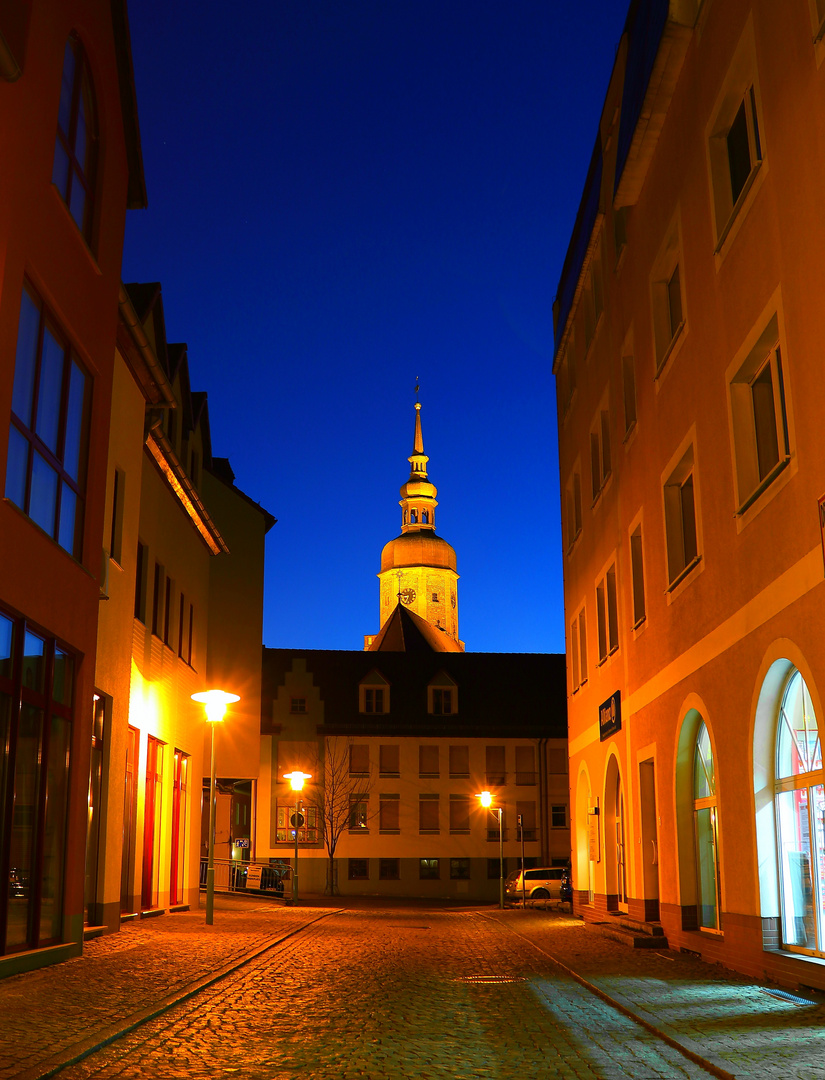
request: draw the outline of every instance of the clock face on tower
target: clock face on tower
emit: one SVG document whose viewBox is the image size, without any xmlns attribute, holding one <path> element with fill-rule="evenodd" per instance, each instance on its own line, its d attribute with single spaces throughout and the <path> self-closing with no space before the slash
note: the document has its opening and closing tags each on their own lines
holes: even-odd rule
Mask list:
<svg viewBox="0 0 825 1080">
<path fill-rule="evenodd" d="M 410 588 L 406 588 L 401 591 L 400 595 L 402 602 L 408 605 L 414 601 L 416 597 L 416 593 L 414 589 Z"/>
</svg>

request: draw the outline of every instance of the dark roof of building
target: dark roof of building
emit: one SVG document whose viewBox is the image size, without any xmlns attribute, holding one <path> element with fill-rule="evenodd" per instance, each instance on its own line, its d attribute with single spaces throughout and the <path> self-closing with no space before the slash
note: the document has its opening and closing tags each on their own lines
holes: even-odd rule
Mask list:
<svg viewBox="0 0 825 1080">
<path fill-rule="evenodd" d="M 271 704 L 296 658 L 303 658 L 324 703 L 324 723 L 318 727 L 319 734 L 410 736 L 567 738 L 565 658 L 563 654 L 457 653 L 338 651 L 264 648 L 262 698 L 264 731 L 269 730 Z M 366 715 L 359 712 L 359 685 L 373 672 L 378 672 L 390 687 L 390 712 L 383 715 Z M 437 716 L 427 713 L 427 686 L 443 673 L 456 685 L 458 709 L 455 715 Z"/>
<path fill-rule="evenodd" d="M 409 654 L 424 655 L 447 652 L 452 653 L 463 651 L 455 639 L 405 607 L 399 600 L 396 607 L 370 646 L 369 652 L 404 652 Z"/>
</svg>

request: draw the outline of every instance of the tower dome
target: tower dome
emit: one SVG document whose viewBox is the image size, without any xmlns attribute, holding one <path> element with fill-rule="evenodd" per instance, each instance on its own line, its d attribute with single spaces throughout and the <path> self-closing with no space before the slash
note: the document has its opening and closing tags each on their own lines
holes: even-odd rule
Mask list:
<svg viewBox="0 0 825 1080">
<path fill-rule="evenodd" d="M 424 452 L 421 422 L 421 403 L 416 399 L 413 453 L 409 456 L 410 472 L 408 480 L 400 488 L 402 514 L 401 533 L 384 545 L 381 555 L 380 584 L 380 621 L 382 628 L 399 603 L 458 643 L 457 570 L 456 553 L 452 546 L 435 532 L 436 488 L 428 478 L 427 466 L 429 459 Z"/>
</svg>

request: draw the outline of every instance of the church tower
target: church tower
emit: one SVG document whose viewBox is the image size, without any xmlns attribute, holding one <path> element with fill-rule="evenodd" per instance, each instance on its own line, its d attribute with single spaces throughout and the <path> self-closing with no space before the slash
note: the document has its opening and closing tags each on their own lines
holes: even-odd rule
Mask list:
<svg viewBox="0 0 825 1080">
<path fill-rule="evenodd" d="M 382 628 L 400 604 L 452 640 L 450 644 L 463 648 L 458 636 L 458 618 L 456 556 L 454 548 L 435 533 L 436 487 L 429 481 L 427 470 L 428 457 L 424 452 L 421 422 L 421 403 L 416 399 L 413 453 L 408 458 L 411 468 L 409 479 L 400 489 L 402 514 L 401 534 L 384 546 L 381 557 L 380 586 L 380 624 Z"/>
</svg>

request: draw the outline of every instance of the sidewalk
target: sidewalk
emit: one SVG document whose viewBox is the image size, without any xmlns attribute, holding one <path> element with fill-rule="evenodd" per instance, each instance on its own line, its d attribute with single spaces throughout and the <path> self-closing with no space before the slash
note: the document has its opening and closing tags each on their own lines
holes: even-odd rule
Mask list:
<svg viewBox="0 0 825 1080">
<path fill-rule="evenodd" d="M 524 937 L 583 981 L 670 1042 L 711 1064 L 719 1076 L 757 1080 L 825 1080 L 825 996 L 815 993 L 793 994 L 813 1004 L 801 1005 L 771 994 L 788 992 L 768 982 L 757 984 L 729 970 L 671 950 L 633 949 L 604 937 L 597 929 L 555 908 L 488 910 L 486 914 Z"/>
<path fill-rule="evenodd" d="M 101 1044 L 188 995 L 274 943 L 344 907 L 437 908 L 441 905 L 402 901 L 390 905 L 369 899 L 306 897 L 298 909 L 262 900 L 216 896 L 216 925 L 206 928 L 203 910 L 126 923 L 119 933 L 87 942 L 82 958 L 0 981 L 0 1080 L 35 1080 L 87 1049 Z M 799 1005 L 763 992 L 777 987 L 761 987 L 726 970 L 676 952 L 628 949 L 557 909 L 463 908 L 524 938 L 591 987 L 670 1042 L 711 1063 L 718 1076 L 756 1080 L 825 1080 L 825 997 L 805 994 L 812 1005 Z"/>
</svg>

